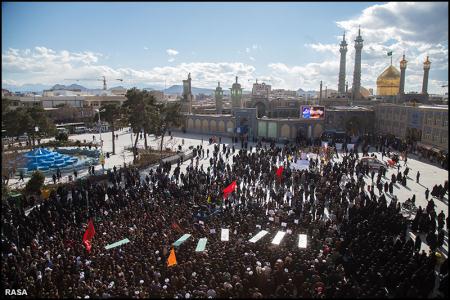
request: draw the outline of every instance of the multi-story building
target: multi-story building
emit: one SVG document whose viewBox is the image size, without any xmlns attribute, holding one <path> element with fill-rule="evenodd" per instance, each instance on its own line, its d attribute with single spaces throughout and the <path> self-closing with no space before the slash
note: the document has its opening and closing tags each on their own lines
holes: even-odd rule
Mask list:
<svg viewBox="0 0 450 300">
<path fill-rule="evenodd" d="M 98 108 L 103 106 L 107 104 L 115 104 L 119 106 L 120 106 L 128 99 L 124 96 L 85 96 L 84 99 L 84 107 L 89 106 L 94 108 Z"/>
<path fill-rule="evenodd" d="M 260 84 L 256 81 L 257 82 L 253 84 L 252 93 L 252 98 L 253 96 L 258 97 L 269 98 L 269 96 L 271 92 L 271 85 L 267 85 L 263 82 L 264 83 Z"/>
<path fill-rule="evenodd" d="M 440 150 L 444 150 L 448 151 L 448 106 L 438 105 L 440 106 L 431 106 L 425 105 L 423 106 L 419 106 L 419 108 L 423 113 L 422 139 L 421 142 L 426 145 L 430 145 Z"/>
<path fill-rule="evenodd" d="M 81 96 L 49 96 L 45 97 L 41 97 L 42 106 L 45 108 L 53 108 L 58 107 L 62 105 L 67 105 L 76 108 L 82 108 L 84 105 L 84 100 L 85 98 Z"/>
<path fill-rule="evenodd" d="M 376 120 L 375 124 L 375 128 L 378 133 L 385 134 L 390 134 L 395 136 L 399 139 L 416 142 L 421 146 L 427 148 L 433 148 L 448 151 L 448 106 L 442 105 L 401 105 L 384 103 L 376 106 L 375 111 Z"/>
<path fill-rule="evenodd" d="M 9 109 L 14 110 L 19 107 L 24 107 L 41 106 L 42 108 L 42 103 L 41 98 L 43 97 L 37 96 L 16 96 L 12 95 L 14 96 L 7 96 L 2 98 L 6 98 L 10 101 L 9 108 Z"/>
</svg>

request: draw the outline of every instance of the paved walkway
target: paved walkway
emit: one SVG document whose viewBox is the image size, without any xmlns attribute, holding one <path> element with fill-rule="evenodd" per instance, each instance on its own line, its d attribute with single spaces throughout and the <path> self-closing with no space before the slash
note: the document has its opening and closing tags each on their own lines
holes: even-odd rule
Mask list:
<svg viewBox="0 0 450 300">
<path fill-rule="evenodd" d="M 406 188 L 399 184 L 394 185 L 394 194 L 398 197 L 398 201 L 402 203 L 416 194 L 416 206 L 425 208 L 427 204 L 425 197 L 425 190 L 427 186 L 431 193 L 432 187 L 436 184 L 443 184 L 448 177 L 448 171 L 438 167 L 410 157 L 407 165 L 410 169 Z M 176 152 L 178 145 L 182 145 L 182 150 L 187 151 L 192 146 L 203 145 L 204 150 L 210 149 L 210 158 L 214 148 L 214 144 L 209 144 L 208 140 L 210 136 L 188 133 L 174 132 L 172 139 L 165 137 L 164 148 L 168 147 Z M 116 155 L 111 155 L 109 159 L 106 158 L 105 169 L 122 166 L 124 162 L 128 164 L 132 162 L 133 156 L 131 151 L 125 150 L 131 147 L 132 143 L 131 136 L 127 129 L 115 132 L 120 136 L 116 142 Z M 438 215 L 442 210 L 447 218 L 448 215 L 448 193 L 442 201 L 433 197 Z M 101 134 L 104 141 L 103 152 L 112 152 L 112 139 L 111 132 Z M 96 140 L 100 140 L 99 134 L 88 134 L 72 135 L 69 139 L 82 141 L 84 140 L 91 141 L 94 135 Z M 149 146 L 157 149 L 160 143 L 160 139 L 156 139 L 152 136 L 148 138 Z M 386 176 L 381 181 L 390 180 L 392 174 L 397 172 L 397 167 L 388 169 Z M 209 156 L 199 160 L 199 168 L 202 164 L 205 171 L 209 165 Z M 441 251 L 446 257 L 448 254 L 448 232 L 445 238 L 444 246 Z M 9 181 L 12 187 L 16 187 L 25 185 L 16 178 Z M 185 173 L 187 167 L 191 162 L 190 158 L 182 164 L 180 171 Z M 232 143 L 231 138 L 222 137 L 222 142 L 231 147 Z M 79 171 L 79 177 L 87 176 L 87 170 Z M 144 139 L 139 139 L 138 143 L 138 147 L 144 147 Z M 421 174 L 419 184 L 415 179 L 418 170 Z M 369 175 L 364 177 L 367 184 L 371 184 L 371 179 Z M 422 242 L 422 249 L 428 252 L 428 246 Z M 45 184 L 52 183 L 52 178 L 46 178 Z M 68 173 L 63 178 L 62 182 L 68 182 Z M 149 172 L 148 168 L 140 173 L 144 176 Z M 97 174 L 101 169 L 101 165 L 95 167 Z M 381 161 L 381 153 L 377 152 L 371 152 L 376 154 Z M 240 143 L 235 144 L 236 149 L 240 149 Z M 227 161 L 232 164 L 232 154 Z M 253 146 L 253 152 L 255 144 L 250 142 L 248 147 Z M 404 171 L 403 161 L 401 161 L 402 168 L 399 170 Z M 415 240 L 415 235 L 410 233 L 411 238 Z M 383 161 L 387 161 L 388 157 L 384 157 Z M 378 196 L 378 189 L 374 190 Z M 420 237 L 425 241 L 424 235 Z M 390 200 L 389 194 L 386 200 Z M 338 160 L 342 159 L 341 154 Z"/>
</svg>

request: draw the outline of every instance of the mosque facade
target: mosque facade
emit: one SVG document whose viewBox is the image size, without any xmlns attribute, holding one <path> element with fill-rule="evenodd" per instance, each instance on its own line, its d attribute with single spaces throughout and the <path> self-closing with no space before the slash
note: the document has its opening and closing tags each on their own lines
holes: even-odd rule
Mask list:
<svg viewBox="0 0 450 300">
<path fill-rule="evenodd" d="M 420 118 L 425 107 L 419 105 L 428 104 L 428 79 L 431 62 L 428 57 L 424 63 L 424 73 L 421 93 L 405 93 L 405 83 L 407 62 L 404 54 L 400 64 L 400 71 L 391 63 L 378 77 L 376 82 L 377 88 L 375 95 L 361 85 L 361 62 L 363 43 L 360 29 L 358 35 L 355 40 L 355 62 L 353 76 L 353 86 L 349 90 L 345 75 L 347 44 L 344 37 L 340 44 L 340 68 L 338 76 L 338 90 L 331 93 L 327 93 L 327 88 L 323 91 L 321 81 L 319 95 L 313 104 L 325 106 L 324 117 L 319 119 L 303 119 L 300 112 L 303 105 L 311 105 L 311 102 L 300 99 L 269 98 L 268 93 L 252 93 L 251 98 L 243 97 L 243 89 L 236 78 L 230 90 L 230 101 L 229 105 L 224 102 L 223 90 L 219 83 L 214 93 L 215 105 L 208 110 L 196 109 L 192 107 L 193 97 L 191 91 L 191 78 L 189 73 L 188 79 L 183 81 L 184 90 L 182 100 L 183 110 L 186 114 L 186 122 L 183 127 L 183 131 L 212 135 L 233 137 L 243 140 L 256 140 L 261 139 L 282 141 L 287 140 L 295 141 L 301 138 L 311 139 L 320 138 L 324 130 L 334 130 L 345 131 L 350 134 L 357 135 L 376 133 L 385 133 L 390 130 L 385 123 L 397 127 L 401 124 L 396 124 L 394 120 L 387 122 L 393 116 L 392 112 L 403 112 L 400 107 L 408 106 L 404 124 L 410 119 L 415 121 L 410 122 L 398 133 L 399 137 L 413 136 L 420 141 L 422 137 L 422 130 L 434 133 L 423 137 L 424 139 L 436 136 L 443 140 L 442 136 L 448 133 L 448 124 L 438 130 L 438 134 L 425 128 L 425 118 Z M 438 147 L 442 146 L 443 142 L 439 143 Z"/>
</svg>

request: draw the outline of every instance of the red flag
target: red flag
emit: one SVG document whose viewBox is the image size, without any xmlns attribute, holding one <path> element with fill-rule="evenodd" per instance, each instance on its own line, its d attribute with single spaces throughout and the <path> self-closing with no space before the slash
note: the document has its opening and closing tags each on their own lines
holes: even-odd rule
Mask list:
<svg viewBox="0 0 450 300">
<path fill-rule="evenodd" d="M 237 184 L 236 185 L 236 181 L 233 181 L 232 183 L 223 190 L 223 197 L 224 199 L 228 197 L 229 194 L 233 192 L 236 188 Z"/>
<path fill-rule="evenodd" d="M 85 232 L 83 236 L 83 243 L 86 247 L 87 251 L 90 252 L 92 246 L 91 241 L 95 234 L 95 231 L 92 219 L 90 219 L 88 225 L 88 227 Z"/>
<path fill-rule="evenodd" d="M 276 173 L 277 177 L 281 180 L 281 177 L 284 169 L 283 166 L 281 166 L 277 169 Z"/>
</svg>

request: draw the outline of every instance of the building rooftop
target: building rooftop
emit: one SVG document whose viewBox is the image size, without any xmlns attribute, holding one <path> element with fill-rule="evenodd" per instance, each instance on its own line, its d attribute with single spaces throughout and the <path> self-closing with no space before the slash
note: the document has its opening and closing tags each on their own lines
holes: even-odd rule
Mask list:
<svg viewBox="0 0 450 300">
<path fill-rule="evenodd" d="M 420 107 L 418 108 L 430 109 L 447 110 L 448 110 L 448 105 L 421 105 L 417 107 Z"/>
<path fill-rule="evenodd" d="M 328 110 L 348 111 L 369 111 L 373 109 L 361 106 L 331 106 Z"/>
</svg>

